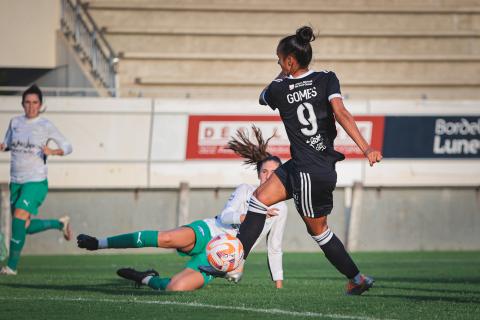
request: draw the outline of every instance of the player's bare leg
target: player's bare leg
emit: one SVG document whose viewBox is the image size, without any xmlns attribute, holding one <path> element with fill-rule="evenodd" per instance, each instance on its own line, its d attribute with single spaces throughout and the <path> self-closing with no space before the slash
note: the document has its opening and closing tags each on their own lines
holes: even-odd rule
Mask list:
<svg viewBox="0 0 480 320">
<path fill-rule="evenodd" d="M 176 291 L 193 291 L 202 288 L 205 282 L 203 275 L 199 272 L 193 269 L 187 268 L 178 273 L 171 278 L 164 278 L 160 277 L 159 273 L 153 269 L 144 271 L 138 271 L 132 268 L 123 268 L 116 271 L 120 277 L 136 282 L 134 284 L 138 287 L 146 285 L 155 290 Z"/>
<path fill-rule="evenodd" d="M 265 183 L 261 185 L 255 190 L 254 194 L 257 199 L 267 206 L 270 206 L 287 199 L 287 193 L 283 184 L 276 174 L 274 172 L 270 177 Z"/>
<path fill-rule="evenodd" d="M 179 228 L 172 230 L 161 232 L 158 233 L 158 241 L 157 246 L 161 248 L 174 248 L 178 249 L 183 252 L 188 252 L 192 250 L 195 244 L 196 239 L 195 234 L 192 228 L 188 227 L 179 227 Z"/>
<path fill-rule="evenodd" d="M 166 289 L 168 291 L 191 291 L 199 289 L 204 285 L 204 279 L 201 273 L 197 271 L 192 269 L 187 268 L 178 273 L 170 279 L 171 280 Z"/>
</svg>

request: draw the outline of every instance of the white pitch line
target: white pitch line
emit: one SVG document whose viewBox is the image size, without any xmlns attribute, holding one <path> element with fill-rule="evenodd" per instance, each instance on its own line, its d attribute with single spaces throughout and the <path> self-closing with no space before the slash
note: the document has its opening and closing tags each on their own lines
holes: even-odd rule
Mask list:
<svg viewBox="0 0 480 320">
<path fill-rule="evenodd" d="M 270 314 L 286 315 L 296 317 L 311 317 L 339 319 L 360 320 L 393 320 L 395 319 L 378 318 L 363 316 L 359 316 L 335 314 L 328 314 L 312 312 L 301 312 L 277 309 L 260 309 L 248 307 L 204 304 L 195 302 L 188 302 L 166 301 L 153 300 L 125 299 L 120 300 L 118 299 L 94 299 L 78 297 L 79 298 L 58 297 L 42 298 L 34 297 L 30 298 L 26 297 L 0 297 L 0 300 L 9 301 L 15 300 L 18 301 L 30 301 L 34 300 L 41 301 L 72 302 L 97 302 L 112 303 L 116 304 L 119 303 L 123 304 L 128 303 L 144 304 L 163 305 L 174 305 L 179 306 L 200 308 L 243 311 Z"/>
</svg>

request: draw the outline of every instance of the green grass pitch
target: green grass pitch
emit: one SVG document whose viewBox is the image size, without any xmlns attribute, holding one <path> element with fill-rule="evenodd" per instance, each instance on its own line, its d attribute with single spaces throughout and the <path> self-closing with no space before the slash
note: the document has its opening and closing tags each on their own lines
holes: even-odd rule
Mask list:
<svg viewBox="0 0 480 320">
<path fill-rule="evenodd" d="M 416 252 L 412 253 L 357 253 L 352 255 L 363 272 L 373 276 L 376 280 L 375 287 L 364 295 L 352 297 L 343 295 L 345 281 L 320 253 L 284 253 L 285 288 L 277 291 L 270 280 L 266 264 L 266 253 L 252 254 L 248 262 L 245 276 L 240 284 L 234 285 L 222 279 L 215 280 L 208 287 L 198 291 L 183 293 L 167 293 L 154 291 L 146 287 L 135 289 L 131 283 L 116 276 L 115 271 L 118 267 L 131 266 L 143 269 L 153 267 L 166 277 L 180 270 L 186 259 L 171 253 L 159 254 L 121 255 L 29 256 L 22 257 L 19 275 L 14 277 L 0 277 L 0 319 L 181 319 L 357 319 L 361 320 L 392 319 L 480 319 L 480 252 Z"/>
</svg>

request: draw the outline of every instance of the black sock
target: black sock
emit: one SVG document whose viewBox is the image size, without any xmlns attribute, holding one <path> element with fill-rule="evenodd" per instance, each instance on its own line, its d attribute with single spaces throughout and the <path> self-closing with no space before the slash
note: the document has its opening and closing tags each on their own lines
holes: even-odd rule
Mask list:
<svg viewBox="0 0 480 320">
<path fill-rule="evenodd" d="M 244 220 L 241 224 L 239 232 L 237 237 L 242 243 L 244 250 L 244 259 L 246 259 L 251 249 L 260 235 L 263 229 L 265 223 L 266 217 L 267 207 L 257 199 L 253 195 L 250 200 L 250 203 L 248 211 Z"/>
<path fill-rule="evenodd" d="M 359 270 L 345 249 L 345 248 L 341 241 L 336 237 L 334 233 L 328 229 L 320 235 L 312 237 L 319 245 L 325 254 L 326 257 L 335 268 L 349 279 L 352 279 L 359 274 Z"/>
</svg>

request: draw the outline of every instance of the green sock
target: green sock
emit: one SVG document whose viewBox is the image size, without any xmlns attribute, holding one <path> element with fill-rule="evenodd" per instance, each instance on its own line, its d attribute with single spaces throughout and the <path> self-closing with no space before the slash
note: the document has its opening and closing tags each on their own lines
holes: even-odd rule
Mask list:
<svg viewBox="0 0 480 320">
<path fill-rule="evenodd" d="M 25 227 L 26 221 L 16 218 L 14 218 L 12 222 L 12 236 L 10 242 L 10 253 L 8 263 L 8 267 L 13 270 L 17 270 L 17 266 L 19 261 L 20 255 L 24 245 L 26 236 L 26 232 Z"/>
<path fill-rule="evenodd" d="M 110 237 L 107 238 L 108 248 L 131 248 L 154 247 L 158 247 L 158 231 L 151 231 L 145 230 L 142 231 Z"/>
<path fill-rule="evenodd" d="M 26 231 L 27 234 L 33 234 L 44 231 L 44 230 L 55 229 L 61 230 L 63 228 L 63 224 L 58 220 L 48 220 L 34 219 L 30 221 L 30 225 Z"/>
<path fill-rule="evenodd" d="M 149 280 L 148 285 L 151 288 L 157 290 L 165 290 L 170 282 L 172 280 L 169 278 L 161 278 L 157 276 L 154 276 Z"/>
</svg>

